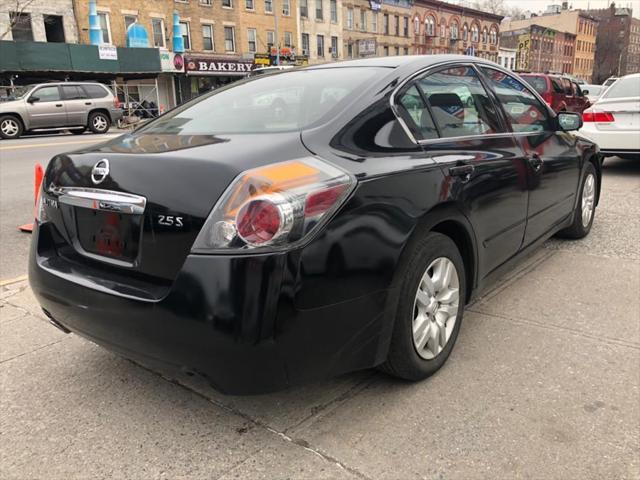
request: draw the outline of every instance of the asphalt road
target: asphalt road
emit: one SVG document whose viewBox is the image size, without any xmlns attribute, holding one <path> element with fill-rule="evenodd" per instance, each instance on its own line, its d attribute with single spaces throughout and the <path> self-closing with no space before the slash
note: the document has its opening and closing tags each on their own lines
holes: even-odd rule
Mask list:
<svg viewBox="0 0 640 480">
<path fill-rule="evenodd" d="M 168 379 L 133 364 L 74 335 L 65 335 L 45 322 L 25 280 L 0 286 L 0 476 L 3 480 L 93 478 L 160 479 L 171 478 L 226 479 L 282 478 L 339 479 L 640 479 L 640 162 L 612 160 L 606 162 L 602 196 L 591 235 L 581 241 L 550 240 L 534 255 L 502 279 L 486 295 L 467 308 L 457 344 L 443 369 L 426 381 L 415 384 L 401 383 L 375 371 L 364 371 L 270 395 L 227 397 L 189 377 Z M 2 243 L 0 252 L 24 266 L 23 251 Z M 1 174 L 27 185 L 29 181 L 10 171 Z M 29 238 L 20 237 L 22 250 Z"/>
<path fill-rule="evenodd" d="M 0 282 L 26 274 L 29 242 L 30 235 L 18 231 L 17 226 L 32 222 L 34 195 L 34 171 L 36 163 L 46 166 L 50 158 L 57 154 L 85 147 L 115 137 L 123 132 L 100 135 L 86 133 L 82 135 L 60 134 L 30 136 L 15 140 L 0 140 Z"/>
</svg>

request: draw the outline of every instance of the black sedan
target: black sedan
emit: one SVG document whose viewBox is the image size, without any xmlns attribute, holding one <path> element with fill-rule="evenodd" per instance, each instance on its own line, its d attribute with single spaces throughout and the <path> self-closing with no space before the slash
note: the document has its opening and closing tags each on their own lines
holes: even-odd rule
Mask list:
<svg viewBox="0 0 640 480">
<path fill-rule="evenodd" d="M 600 193 L 601 159 L 597 146 L 569 132 L 581 127 L 581 117 L 571 113 L 555 114 L 525 82 L 492 62 L 466 56 L 409 56 L 350 61 L 310 67 L 249 79 L 209 93 L 163 115 L 134 132 L 89 149 L 56 156 L 49 162 L 39 200 L 30 264 L 30 282 L 50 322 L 151 367 L 203 376 L 218 389 L 232 393 L 256 393 L 375 366 L 403 379 L 421 380 L 439 370 L 451 352 L 462 323 L 464 306 L 485 287 L 553 234 L 576 239 L 589 233 Z"/>
</svg>

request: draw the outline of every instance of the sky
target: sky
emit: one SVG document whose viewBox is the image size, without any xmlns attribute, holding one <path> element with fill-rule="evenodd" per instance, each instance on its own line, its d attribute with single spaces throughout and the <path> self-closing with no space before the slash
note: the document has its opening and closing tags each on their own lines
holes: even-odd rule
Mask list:
<svg viewBox="0 0 640 480">
<path fill-rule="evenodd" d="M 548 5 L 555 4 L 561 4 L 563 0 L 504 0 L 506 5 L 511 7 L 516 6 L 525 11 L 529 10 L 533 12 L 544 11 Z M 607 8 L 610 4 L 612 0 L 569 0 L 569 4 L 575 9 L 585 9 L 589 8 L 594 9 Z M 631 7 L 633 10 L 633 16 L 640 19 L 640 0 L 616 0 L 615 2 L 617 7 Z"/>
</svg>

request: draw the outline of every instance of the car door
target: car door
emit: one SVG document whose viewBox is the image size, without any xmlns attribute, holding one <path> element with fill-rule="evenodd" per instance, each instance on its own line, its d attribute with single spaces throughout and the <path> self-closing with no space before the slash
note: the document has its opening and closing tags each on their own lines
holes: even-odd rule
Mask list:
<svg viewBox="0 0 640 480">
<path fill-rule="evenodd" d="M 67 115 L 67 126 L 87 125 L 87 112 L 91 105 L 91 101 L 80 85 L 62 85 L 61 87 Z"/>
<path fill-rule="evenodd" d="M 526 231 L 523 246 L 527 246 L 552 231 L 568 217 L 573 211 L 580 174 L 580 159 L 577 147 L 577 137 L 567 132 L 560 131 L 556 128 L 557 122 L 555 115 L 526 85 L 507 73 L 484 65 L 481 69 L 491 89 L 495 92 L 507 120 L 518 142 L 528 161 L 527 169 L 529 196 Z"/>
<path fill-rule="evenodd" d="M 27 100 L 26 108 L 31 128 L 52 128 L 65 126 L 67 120 L 65 107 L 61 97 L 60 90 L 57 85 L 48 85 L 37 88 L 32 92 Z"/>
<path fill-rule="evenodd" d="M 407 123 L 429 135 L 423 135 L 420 143 L 426 154 L 440 166 L 445 177 L 444 186 L 439 194 L 441 202 L 454 202 L 470 222 L 476 237 L 478 252 L 478 280 L 482 279 L 518 252 L 524 235 L 527 207 L 526 161 L 522 152 L 500 118 L 494 102 L 483 86 L 475 69 L 470 65 L 458 65 L 431 72 L 415 80 L 410 87 L 414 93 L 405 107 L 409 112 Z M 399 100 L 404 103 L 404 97 Z"/>
<path fill-rule="evenodd" d="M 583 92 L 580 86 L 576 83 L 572 81 L 572 89 L 574 93 L 574 112 L 582 114 L 582 113 L 590 104 L 588 99 Z"/>
</svg>

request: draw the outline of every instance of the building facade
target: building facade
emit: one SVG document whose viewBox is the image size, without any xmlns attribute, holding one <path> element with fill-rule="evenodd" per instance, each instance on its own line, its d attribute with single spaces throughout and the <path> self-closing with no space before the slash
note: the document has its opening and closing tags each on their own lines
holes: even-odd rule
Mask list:
<svg viewBox="0 0 640 480">
<path fill-rule="evenodd" d="M 612 3 L 609 9 L 589 10 L 589 14 L 598 19 L 599 23 L 596 44 L 595 66 L 593 74 L 593 81 L 599 84 L 611 76 L 620 76 L 640 72 L 640 19 L 633 18 L 631 8 L 618 8 Z"/>
<path fill-rule="evenodd" d="M 527 27 L 511 30 L 503 30 L 501 37 L 501 46 L 515 50 L 515 69 L 519 71 L 534 72 L 563 73 L 573 74 L 573 70 L 576 39 L 576 35 L 567 32 L 563 32 L 547 27 L 533 24 Z"/>
<path fill-rule="evenodd" d="M 498 59 L 497 63 L 507 69 L 512 70 L 512 71 L 516 69 L 516 56 L 517 48 L 508 48 L 501 45 L 498 51 Z"/>
<path fill-rule="evenodd" d="M 60 43 L 78 43 L 78 34 L 73 6 L 73 0 L 34 1 L 27 4 L 3 0 L 0 4 L 0 40 L 28 41 Z M 10 7 L 17 7 L 13 11 Z M 4 8 L 5 4 L 8 8 Z"/>
<path fill-rule="evenodd" d="M 523 29 L 527 29 L 533 25 L 575 35 L 575 48 L 573 54 L 573 75 L 586 81 L 591 82 L 595 59 L 598 22 L 596 18 L 583 11 L 577 10 L 569 10 L 565 1 L 559 13 L 547 14 L 532 17 L 528 19 L 503 22 L 501 26 L 503 31 L 513 31 Z"/>
<path fill-rule="evenodd" d="M 381 2 L 364 0 L 350 0 L 344 3 L 343 29 L 344 41 L 344 58 L 360 58 L 372 56 L 408 55 L 414 52 L 412 47 L 411 28 L 412 9 L 410 2 L 398 0 Z"/>
<path fill-rule="evenodd" d="M 298 0 L 297 19 L 298 45 L 297 53 L 302 57 L 303 61 L 313 64 L 330 62 L 343 58 L 342 37 L 342 0 Z"/>
<path fill-rule="evenodd" d="M 413 44 L 415 53 L 424 54 L 452 53 L 472 55 L 497 61 L 500 35 L 500 24 L 502 16 L 435 0 L 416 0 L 413 8 L 412 27 Z"/>
</svg>

